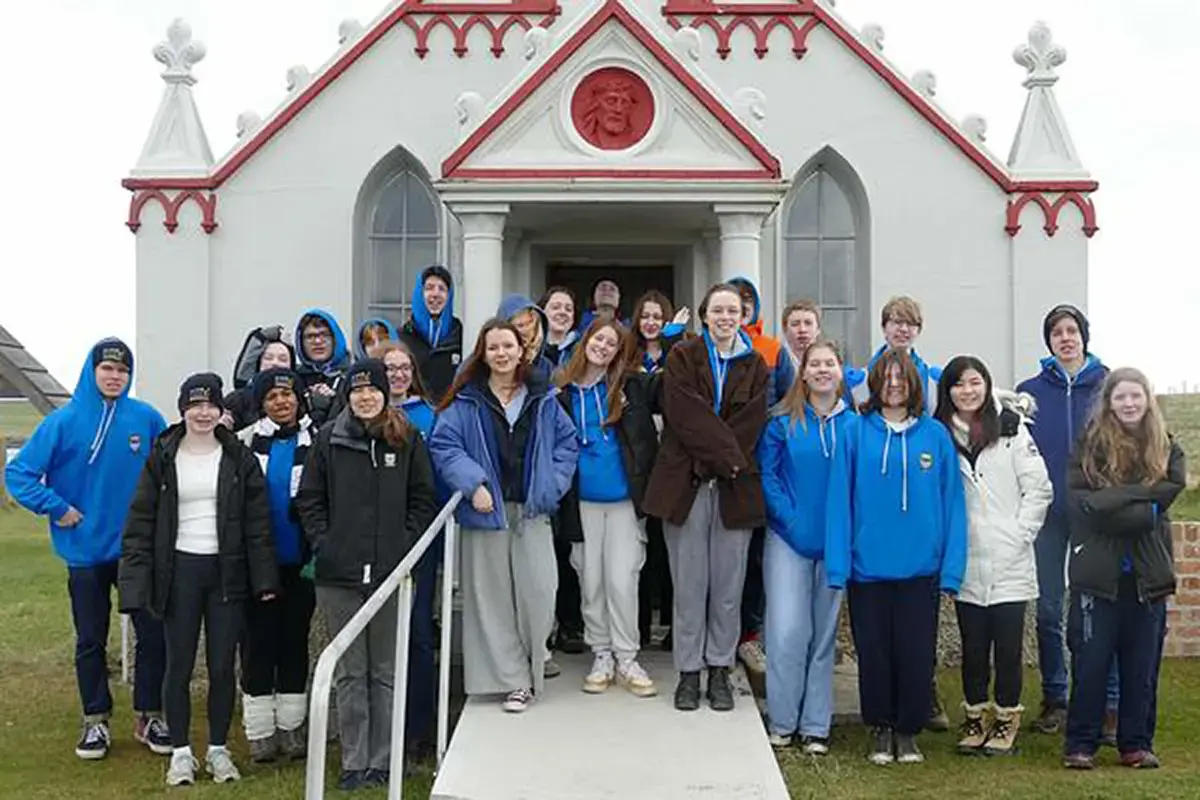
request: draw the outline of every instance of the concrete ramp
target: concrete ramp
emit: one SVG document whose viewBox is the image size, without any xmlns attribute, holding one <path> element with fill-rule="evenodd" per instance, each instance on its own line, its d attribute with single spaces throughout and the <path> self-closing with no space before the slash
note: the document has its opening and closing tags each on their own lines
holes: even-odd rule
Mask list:
<svg viewBox="0 0 1200 800">
<path fill-rule="evenodd" d="M 659 686 L 659 697 L 640 700 L 616 685 L 603 695 L 586 695 L 579 690 L 591 656 L 557 656 L 564 674 L 547 682 L 547 692 L 522 715 L 505 714 L 496 699 L 471 698 L 466 704 L 431 796 L 433 800 L 603 800 L 786 800 L 789 796 L 747 682 L 738 673 L 738 707 L 731 713 L 718 714 L 706 708 L 687 714 L 675 711 L 671 702 L 676 680 L 669 653 L 645 652 L 642 663 Z"/>
</svg>

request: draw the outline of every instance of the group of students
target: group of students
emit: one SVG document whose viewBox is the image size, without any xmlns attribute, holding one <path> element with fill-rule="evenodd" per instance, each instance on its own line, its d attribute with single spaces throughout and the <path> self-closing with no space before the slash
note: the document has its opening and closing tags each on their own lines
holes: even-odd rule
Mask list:
<svg viewBox="0 0 1200 800">
<path fill-rule="evenodd" d="M 638 655 L 649 642 L 653 606 L 669 620 L 679 711 L 734 708 L 730 673 L 745 645 L 765 663 L 770 743 L 828 753 L 836 637 L 842 597 L 847 599 L 873 764 L 921 762 L 916 739 L 936 703 L 935 659 L 940 593 L 953 597 L 963 642 L 963 752 L 1012 753 L 1021 718 L 1021 655 L 1026 604 L 1036 601 L 1044 702 L 1035 729 L 1066 732 L 1065 765 L 1090 769 L 1099 744 L 1112 735 L 1126 765 L 1156 767 L 1153 742 L 1158 664 L 1166 628 L 1164 602 L 1175 586 L 1167 511 L 1184 483 L 1183 454 L 1166 431 L 1147 379 L 1135 369 L 1108 370 L 1089 352 L 1087 319 L 1072 305 L 1051 309 L 1043 328 L 1050 355 L 1016 393 L 999 391 L 980 359 L 961 355 L 939 370 L 916 355 L 922 311 L 912 298 L 894 298 L 882 308 L 883 347 L 858 371 L 820 331 L 821 308 L 803 299 L 784 308 L 782 341 L 762 334 L 757 289 L 747 280 L 712 286 L 698 307 L 699 332 L 687 333 L 690 313 L 652 290 L 622 319 L 619 285 L 600 280 L 583 310 L 570 290 L 555 286 L 538 302 L 507 296 L 464 358 L 450 272 L 430 266 L 416 280 L 410 322 L 365 321 L 350 346 L 332 314 L 305 311 L 290 346 L 280 327 L 255 329 L 239 355 L 229 395 L 215 373 L 193 374 L 180 387 L 177 425 L 128 395 L 133 353 L 115 338 L 92 348 L 71 403 L 46 419 L 7 469 L 9 490 L 25 507 L 50 518 L 54 547 L 68 565 L 84 729 L 75 751 L 82 758 L 103 758 L 111 743 L 105 647 L 113 586 L 136 628 L 135 738 L 171 758 L 167 784 L 193 783 L 199 766 L 190 749 L 188 688 L 203 621 L 209 674 L 207 770 L 217 782 L 239 777 L 225 744 L 236 700 L 235 661 L 240 651 L 244 725 L 254 761 L 303 757 L 309 622 L 319 606 L 335 634 L 401 560 L 450 496 L 459 491 L 464 674 L 467 694 L 500 696 L 504 711 L 524 712 L 559 670 L 551 651 L 590 649 L 594 658 L 581 689 L 598 695 L 616 683 L 640 698 L 658 694 Z M 394 600 L 341 659 L 335 677 L 344 789 L 387 783 L 396 623 Z M 435 546 L 416 567 L 406 738 L 415 753 L 428 746 L 434 700 L 434 597 L 441 552 Z M 1062 629 L 1069 585 L 1070 695 Z"/>
</svg>

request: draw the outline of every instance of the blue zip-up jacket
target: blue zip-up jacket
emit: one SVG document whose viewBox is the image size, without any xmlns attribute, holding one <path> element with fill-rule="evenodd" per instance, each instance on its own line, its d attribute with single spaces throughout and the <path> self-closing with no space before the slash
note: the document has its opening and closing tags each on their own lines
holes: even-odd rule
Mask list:
<svg viewBox="0 0 1200 800">
<path fill-rule="evenodd" d="M 565 388 L 569 392 L 573 418 L 580 446 L 578 465 L 579 499 L 587 502 L 610 503 L 629 499 L 631 495 L 621 443 L 617 431 L 602 424 L 608 413 L 608 394 L 606 382 L 602 380 L 590 387 L 572 385 Z"/>
<path fill-rule="evenodd" d="M 128 396 L 128 389 L 115 401 L 106 401 L 98 390 L 90 349 L 71 400 L 44 419 L 4 472 L 9 493 L 26 509 L 49 518 L 52 543 L 56 553 L 71 567 L 89 567 L 119 560 L 121 551 L 121 538 L 126 518 L 143 466 L 156 438 L 167 428 L 163 416 L 149 404 Z M 72 506 L 82 514 L 82 521 L 72 528 L 60 528 L 56 523 Z"/>
<path fill-rule="evenodd" d="M 514 293 L 504 297 L 497 310 L 496 316 L 501 319 L 510 321 L 524 310 L 531 310 L 536 314 L 541 325 L 542 337 L 541 349 L 530 364 L 531 370 L 537 381 L 542 382 L 548 382 L 555 366 L 545 354 L 546 346 L 545 336 L 548 329 L 548 322 L 544 311 L 526 296 Z"/>
<path fill-rule="evenodd" d="M 297 323 L 294 337 L 297 365 L 297 371 L 302 377 L 319 375 L 328 378 L 337 378 L 350 366 L 351 356 L 344 333 L 333 314 L 323 309 L 311 308 L 301 314 Z M 332 332 L 334 339 L 333 352 L 329 359 L 321 363 L 312 362 L 304 353 L 302 322 L 308 316 L 317 316 L 325 321 Z M 304 382 L 308 385 L 314 382 L 311 377 Z"/>
<path fill-rule="evenodd" d="M 1054 495 L 1048 515 L 1057 515 L 1061 522 L 1066 520 L 1069 490 L 1067 480 L 1070 457 L 1087 424 L 1087 420 L 1109 370 L 1097 357 L 1089 354 L 1082 369 L 1072 379 L 1054 357 L 1046 357 L 1040 361 L 1041 372 L 1017 385 L 1017 391 L 1030 394 L 1036 400 L 1036 411 L 1030 430 L 1046 465 L 1053 487 Z"/>
<path fill-rule="evenodd" d="M 363 343 L 363 335 L 368 326 L 377 325 L 382 325 L 387 330 L 387 338 L 392 341 L 398 341 L 398 332 L 394 325 L 389 321 L 383 318 L 377 317 L 365 320 L 358 326 L 353 345 L 353 351 L 356 359 L 364 359 L 367 357 Z"/>
<path fill-rule="evenodd" d="M 427 442 L 433 430 L 435 420 L 435 408 L 425 399 L 420 397 L 409 397 L 397 407 L 418 430 Z"/>
<path fill-rule="evenodd" d="M 826 516 L 829 480 L 834 455 L 848 440 L 857 436 L 858 417 L 840 400 L 838 405 L 828 417 L 820 418 L 811 406 L 806 407 L 804 426 L 787 415 L 774 416 L 769 422 L 757 447 L 757 458 L 760 468 L 769 527 L 800 555 L 811 560 L 824 559 L 826 540 Z"/>
<path fill-rule="evenodd" d="M 860 418 L 856 435 L 836 450 L 830 476 L 827 513 L 826 568 L 830 587 L 843 589 L 847 581 L 872 582 L 937 576 L 942 590 L 957 594 L 965 572 L 968 536 L 968 523 L 957 452 L 945 426 L 927 414 L 911 420 L 898 432 L 876 412 Z"/>
<path fill-rule="evenodd" d="M 463 498 L 456 511 L 457 520 L 464 528 L 502 530 L 507 528 L 498 464 L 498 447 L 491 413 L 479 388 L 469 383 L 438 416 L 428 443 L 436 473 L 452 491 L 462 492 Z M 578 447 L 574 426 L 556 398 L 557 390 L 552 388 L 543 393 L 531 393 L 526 402 L 538 403 L 524 459 L 526 498 L 523 509 L 526 519 L 553 514 L 562 498 L 571 487 L 578 459 Z M 494 499 L 494 510 L 489 514 L 479 514 L 471 505 L 471 497 L 479 486 L 487 486 Z"/>
<path fill-rule="evenodd" d="M 865 368 L 860 369 L 852 368 L 845 371 L 845 382 L 849 401 L 858 407 L 869 398 L 868 376 L 871 369 L 881 356 L 889 347 L 885 344 L 879 348 L 869 360 Z M 941 367 L 927 364 L 919 355 L 915 349 L 909 349 L 908 353 L 914 362 L 922 383 L 926 412 L 932 415 L 937 408 L 938 385 L 943 371 Z"/>
<path fill-rule="evenodd" d="M 304 557 L 304 537 L 300 524 L 292 515 L 292 484 L 295 471 L 295 454 L 298 438 L 294 435 L 286 437 L 276 437 L 272 441 L 264 477 L 266 482 L 272 535 L 274 540 L 278 563 L 282 565 L 300 565 Z"/>
</svg>

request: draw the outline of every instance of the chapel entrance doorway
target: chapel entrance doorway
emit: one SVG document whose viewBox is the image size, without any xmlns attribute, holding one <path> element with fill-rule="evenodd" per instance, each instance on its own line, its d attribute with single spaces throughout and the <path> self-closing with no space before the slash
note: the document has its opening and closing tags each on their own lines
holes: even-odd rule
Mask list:
<svg viewBox="0 0 1200 800">
<path fill-rule="evenodd" d="M 660 291 L 675 304 L 675 265 L 669 264 L 593 263 L 588 259 L 563 259 L 548 262 L 546 266 L 546 281 L 544 289 L 553 286 L 565 286 L 574 292 L 578 306 L 578 313 L 591 306 L 593 286 L 600 280 L 606 278 L 616 282 L 621 291 L 620 315 L 622 319 L 629 319 L 640 296 L 651 289 Z"/>
</svg>

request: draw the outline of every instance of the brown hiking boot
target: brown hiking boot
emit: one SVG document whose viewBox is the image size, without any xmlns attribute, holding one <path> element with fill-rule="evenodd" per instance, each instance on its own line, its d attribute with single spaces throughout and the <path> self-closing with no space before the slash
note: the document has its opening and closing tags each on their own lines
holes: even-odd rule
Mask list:
<svg viewBox="0 0 1200 800">
<path fill-rule="evenodd" d="M 1021 715 L 1025 708 L 1019 705 L 1011 708 L 996 707 L 994 717 L 988 731 L 984 751 L 988 756 L 1003 755 L 1010 755 L 1016 752 L 1016 739 L 1019 731 Z"/>
<path fill-rule="evenodd" d="M 1117 747 L 1118 713 L 1116 709 L 1106 709 L 1102 724 L 1101 733 L 1099 741 L 1100 745 L 1113 747 Z"/>
<path fill-rule="evenodd" d="M 1044 700 L 1038 717 L 1032 724 L 1032 729 L 1036 732 L 1046 734 L 1056 734 L 1062 731 L 1065 726 L 1067 714 L 1067 709 L 1064 705 Z"/>
<path fill-rule="evenodd" d="M 963 703 L 965 718 L 960 727 L 961 737 L 957 746 L 958 753 L 965 755 L 974 755 L 979 753 L 987 741 L 988 737 L 985 726 L 984 713 L 988 707 L 987 703 L 972 705 Z"/>
</svg>

